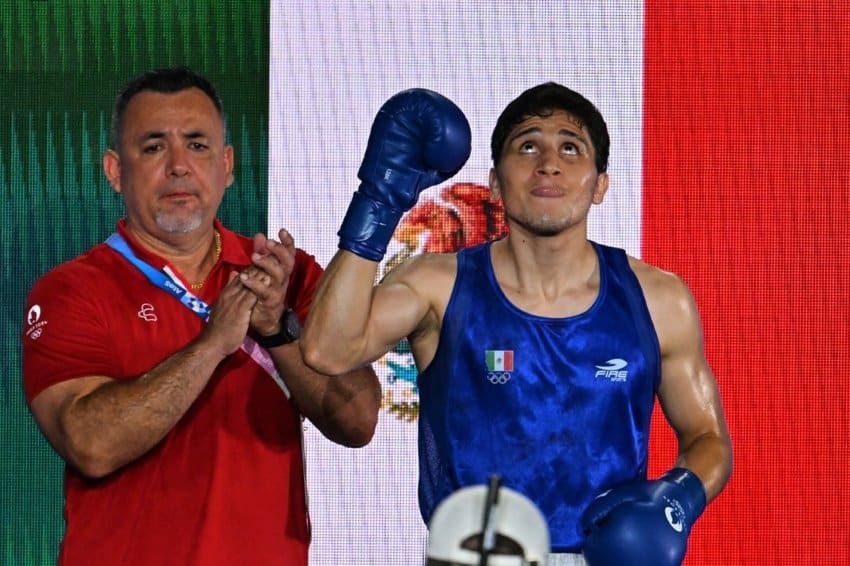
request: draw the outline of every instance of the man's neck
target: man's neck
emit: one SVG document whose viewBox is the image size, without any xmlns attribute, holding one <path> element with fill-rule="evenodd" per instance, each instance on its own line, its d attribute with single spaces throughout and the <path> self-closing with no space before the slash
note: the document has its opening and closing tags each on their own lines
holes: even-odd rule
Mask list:
<svg viewBox="0 0 850 566">
<path fill-rule="evenodd" d="M 599 282 L 598 260 L 595 249 L 584 234 L 560 235 L 552 237 L 529 237 L 512 232 L 505 239 L 494 244 L 492 256 L 495 275 L 503 291 L 519 308 L 545 316 L 566 316 L 583 312 L 595 298 Z"/>
<path fill-rule="evenodd" d="M 127 230 L 142 248 L 163 258 L 176 268 L 179 273 L 189 283 L 203 282 L 217 260 L 220 253 L 220 245 L 216 246 L 216 231 L 212 225 L 185 233 L 165 233 L 161 235 L 155 235 L 139 229 L 128 223 Z"/>
</svg>

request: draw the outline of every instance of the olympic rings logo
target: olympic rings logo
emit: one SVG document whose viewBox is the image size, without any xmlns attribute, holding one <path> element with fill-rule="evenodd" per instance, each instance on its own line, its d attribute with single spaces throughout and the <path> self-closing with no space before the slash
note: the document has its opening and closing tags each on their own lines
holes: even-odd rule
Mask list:
<svg viewBox="0 0 850 566">
<path fill-rule="evenodd" d="M 487 372 L 487 379 L 493 384 L 506 384 L 511 378 L 510 372 Z"/>
</svg>

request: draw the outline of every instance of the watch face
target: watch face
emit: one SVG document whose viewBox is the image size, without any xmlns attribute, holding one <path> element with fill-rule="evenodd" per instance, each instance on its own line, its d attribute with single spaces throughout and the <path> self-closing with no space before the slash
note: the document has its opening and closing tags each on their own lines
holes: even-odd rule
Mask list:
<svg viewBox="0 0 850 566">
<path fill-rule="evenodd" d="M 285 331 L 289 339 L 293 341 L 301 337 L 301 326 L 300 321 L 296 313 L 291 308 L 286 310 L 283 323 L 285 326 Z"/>
</svg>

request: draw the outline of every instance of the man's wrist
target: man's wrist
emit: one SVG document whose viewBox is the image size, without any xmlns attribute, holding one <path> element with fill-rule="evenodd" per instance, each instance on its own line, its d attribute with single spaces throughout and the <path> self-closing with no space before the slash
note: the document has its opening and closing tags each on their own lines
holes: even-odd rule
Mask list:
<svg viewBox="0 0 850 566">
<path fill-rule="evenodd" d="M 258 340 L 264 339 L 265 338 L 269 338 L 278 334 L 281 332 L 282 328 L 280 321 L 278 321 L 275 326 L 271 331 L 267 332 L 263 332 L 255 331 L 255 334 Z"/>
<path fill-rule="evenodd" d="M 300 338 L 301 330 L 301 325 L 296 313 L 291 308 L 287 308 L 283 313 L 279 322 L 277 332 L 269 335 L 257 335 L 256 340 L 259 345 L 267 349 L 295 342 Z"/>
</svg>

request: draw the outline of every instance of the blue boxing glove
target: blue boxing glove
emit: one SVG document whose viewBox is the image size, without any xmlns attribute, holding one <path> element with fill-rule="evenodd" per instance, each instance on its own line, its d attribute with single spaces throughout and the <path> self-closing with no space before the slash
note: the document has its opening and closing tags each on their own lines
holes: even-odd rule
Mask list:
<svg viewBox="0 0 850 566">
<path fill-rule="evenodd" d="M 369 260 L 380 261 L 383 257 L 396 226 L 405 212 L 414 206 L 421 191 L 454 176 L 466 162 L 471 152 L 471 131 L 468 121 L 460 109 L 451 101 L 438 93 L 424 89 L 410 89 L 394 95 L 380 109 L 373 123 L 366 151 L 357 176 L 362 182 L 354 195 L 339 231 L 339 246 Z"/>
<path fill-rule="evenodd" d="M 583 548 L 584 557 L 589 566 L 604 566 L 628 564 L 632 566 L 679 566 L 685 557 L 688 536 L 693 525 L 706 506 L 706 497 L 704 487 L 697 476 L 685 468 L 674 468 L 655 481 L 643 480 L 610 490 L 598 496 L 583 513 L 582 526 L 586 537 Z"/>
</svg>

